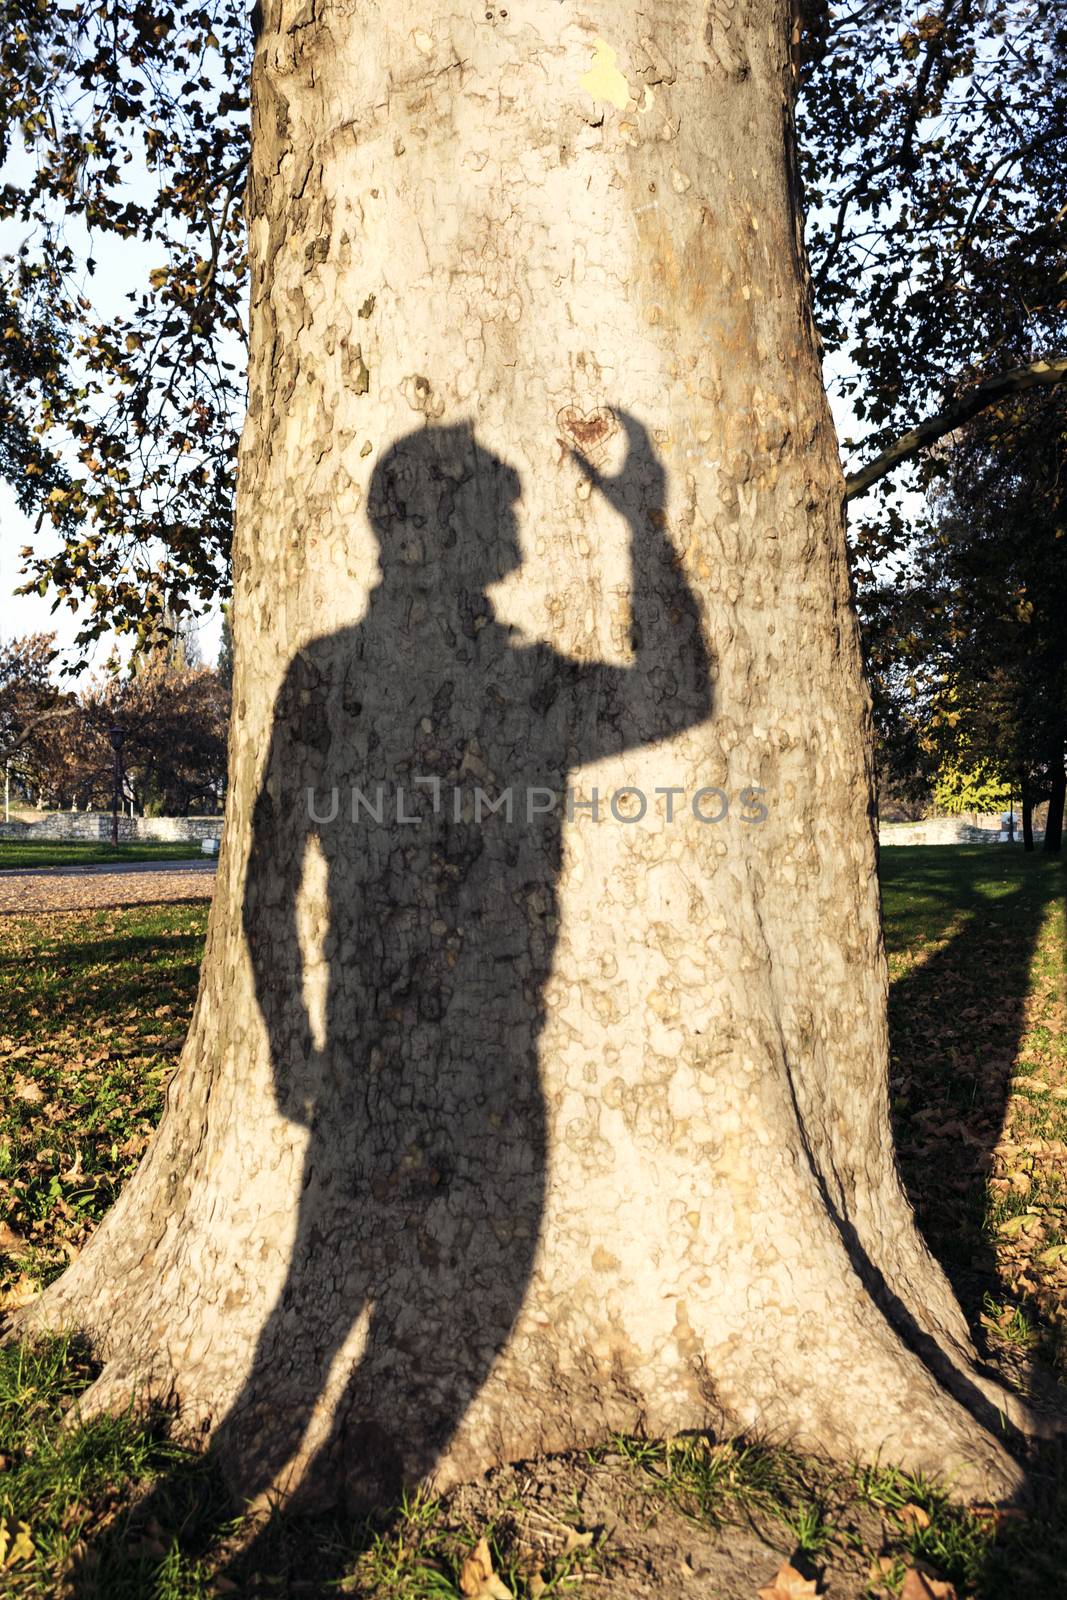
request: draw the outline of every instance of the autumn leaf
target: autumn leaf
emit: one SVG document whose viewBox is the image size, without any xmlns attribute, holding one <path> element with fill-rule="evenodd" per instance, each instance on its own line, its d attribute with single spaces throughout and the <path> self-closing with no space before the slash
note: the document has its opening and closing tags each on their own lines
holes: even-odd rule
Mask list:
<svg viewBox="0 0 1067 1600">
<path fill-rule="evenodd" d="M 0 1252 L 10 1255 L 16 1255 L 28 1249 L 26 1240 L 5 1221 L 0 1221 Z"/>
<path fill-rule="evenodd" d="M 483 1536 L 462 1566 L 459 1582 L 461 1593 L 471 1600 L 513 1600 L 512 1592 L 493 1570 L 492 1559 L 487 1539 Z"/>
<path fill-rule="evenodd" d="M 763 1587 L 758 1591 L 759 1600 L 815 1600 L 819 1593 L 817 1582 L 806 1579 L 787 1560 L 780 1567 L 771 1585 Z"/>
<path fill-rule="evenodd" d="M 901 1591 L 900 1600 L 957 1600 L 957 1593 L 952 1583 L 931 1578 L 914 1567 L 907 1571 Z"/>
<path fill-rule="evenodd" d="M 0 1291 L 0 1311 L 14 1311 L 28 1304 L 41 1292 L 40 1284 L 23 1272 L 9 1288 Z"/>
<path fill-rule="evenodd" d="M 896 1512 L 897 1519 L 909 1530 L 913 1531 L 928 1528 L 931 1520 L 928 1512 L 922 1507 L 913 1503 L 907 1503 Z"/>
<path fill-rule="evenodd" d="M 18 1563 L 30 1560 L 35 1552 L 28 1524 L 20 1521 L 13 1537 L 6 1519 L 0 1519 L 0 1569 L 10 1569 Z"/>
<path fill-rule="evenodd" d="M 564 1549 L 564 1554 L 569 1555 L 578 1549 L 592 1547 L 594 1536 L 592 1531 L 575 1529 L 576 1528 L 568 1528 Z"/>
</svg>

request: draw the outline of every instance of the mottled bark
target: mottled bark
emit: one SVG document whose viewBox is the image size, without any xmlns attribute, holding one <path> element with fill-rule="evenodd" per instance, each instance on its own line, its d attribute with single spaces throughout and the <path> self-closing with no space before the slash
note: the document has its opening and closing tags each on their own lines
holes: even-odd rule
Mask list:
<svg viewBox="0 0 1067 1600">
<path fill-rule="evenodd" d="M 34 1314 L 89 1327 L 109 1358 L 98 1401 L 141 1379 L 173 1392 L 188 1423 L 213 1428 L 234 1482 L 247 1493 L 302 1483 L 366 1501 L 420 1476 L 443 1482 L 499 1461 L 633 1431 L 756 1427 L 806 1446 L 937 1469 L 996 1493 L 1017 1480 L 995 1430 L 1012 1403 L 978 1370 L 962 1313 L 917 1232 L 894 1165 L 887 1101 L 886 988 L 871 807 L 870 715 L 846 570 L 840 469 L 810 320 L 792 160 L 787 0 L 659 4 L 448 9 L 320 2 L 268 6 L 255 75 L 251 382 L 235 545 L 235 685 L 226 835 L 197 1010 L 163 1123 L 144 1165 L 91 1245 Z M 484 800 L 569 785 L 588 808 L 476 815 Z"/>
</svg>

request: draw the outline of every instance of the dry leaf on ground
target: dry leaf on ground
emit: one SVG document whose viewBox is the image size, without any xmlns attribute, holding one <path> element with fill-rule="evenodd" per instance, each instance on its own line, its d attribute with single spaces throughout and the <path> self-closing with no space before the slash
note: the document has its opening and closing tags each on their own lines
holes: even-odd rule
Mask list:
<svg viewBox="0 0 1067 1600">
<path fill-rule="evenodd" d="M 930 1515 L 923 1507 L 913 1503 L 907 1503 L 896 1512 L 897 1519 L 908 1529 L 912 1530 L 927 1529 L 930 1525 Z"/>
<path fill-rule="evenodd" d="M 907 1571 L 901 1591 L 900 1600 L 957 1600 L 957 1593 L 952 1583 L 931 1578 L 914 1567 Z"/>
<path fill-rule="evenodd" d="M 0 1290 L 0 1311 L 14 1311 L 30 1303 L 41 1291 L 41 1285 L 24 1272 L 5 1290 Z"/>
<path fill-rule="evenodd" d="M 483 1536 L 462 1566 L 459 1583 L 462 1594 L 472 1600 L 513 1600 L 512 1592 L 494 1571 L 487 1539 Z"/>
<path fill-rule="evenodd" d="M 568 1528 L 563 1554 L 568 1555 L 581 1548 L 588 1548 L 592 1546 L 594 1539 L 594 1532 L 587 1530 L 580 1530 L 573 1528 Z"/>
<path fill-rule="evenodd" d="M 757 1592 L 761 1600 L 816 1600 L 820 1592 L 816 1582 L 805 1578 L 787 1561 L 781 1565 L 771 1585 L 762 1588 Z"/>
</svg>

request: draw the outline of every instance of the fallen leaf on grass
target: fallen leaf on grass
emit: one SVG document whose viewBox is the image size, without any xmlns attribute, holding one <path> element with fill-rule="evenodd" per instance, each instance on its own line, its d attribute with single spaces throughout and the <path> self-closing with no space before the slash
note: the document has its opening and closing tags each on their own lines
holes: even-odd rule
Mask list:
<svg viewBox="0 0 1067 1600">
<path fill-rule="evenodd" d="M 0 1291 L 0 1311 L 14 1311 L 28 1304 L 41 1292 L 41 1286 L 24 1272 L 8 1289 Z"/>
<path fill-rule="evenodd" d="M 928 1512 L 922 1507 L 913 1503 L 907 1503 L 896 1512 L 897 1519 L 909 1530 L 921 1530 L 929 1527 L 931 1519 Z"/>
<path fill-rule="evenodd" d="M 13 1091 L 15 1098 L 31 1104 L 41 1104 L 45 1099 L 44 1091 L 33 1081 L 24 1077 L 20 1074 L 16 1074 Z"/>
<path fill-rule="evenodd" d="M 762 1588 L 757 1592 L 761 1600 L 815 1600 L 819 1593 L 817 1582 L 806 1579 L 787 1561 L 781 1565 L 772 1584 Z"/>
<path fill-rule="evenodd" d="M 25 1251 L 29 1248 L 25 1239 L 5 1221 L 0 1221 L 0 1252 L 12 1255 L 18 1254 Z"/>
<path fill-rule="evenodd" d="M 1011 1237 L 1023 1232 L 1032 1232 L 1040 1225 L 1040 1217 L 1033 1213 L 1026 1213 L 1009 1218 L 999 1224 L 998 1233 L 1005 1236 Z"/>
<path fill-rule="evenodd" d="M 494 1571 L 487 1539 L 482 1537 L 471 1554 L 464 1563 L 461 1570 L 459 1584 L 462 1594 L 472 1600 L 513 1600 L 512 1592 Z"/>
<path fill-rule="evenodd" d="M 578 1549 L 591 1547 L 594 1540 L 594 1532 L 586 1530 L 579 1530 L 572 1527 L 568 1529 L 563 1553 L 568 1556 Z"/>
<path fill-rule="evenodd" d="M 17 1531 L 13 1533 L 5 1518 L 0 1520 L 0 1569 L 10 1569 L 18 1563 L 32 1559 L 34 1548 L 28 1524 L 24 1521 L 18 1523 Z"/>
<path fill-rule="evenodd" d="M 957 1592 L 951 1583 L 932 1578 L 921 1572 L 916 1568 L 912 1568 L 907 1571 L 901 1591 L 900 1600 L 957 1600 Z"/>
</svg>

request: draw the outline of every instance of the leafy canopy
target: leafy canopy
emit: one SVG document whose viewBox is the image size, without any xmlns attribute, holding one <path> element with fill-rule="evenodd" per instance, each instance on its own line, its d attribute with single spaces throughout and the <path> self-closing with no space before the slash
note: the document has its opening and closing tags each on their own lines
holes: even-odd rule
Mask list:
<svg viewBox="0 0 1067 1600">
<path fill-rule="evenodd" d="M 0 468 L 42 534 L 27 557 L 33 584 L 89 606 L 81 643 L 114 628 L 151 638 L 168 604 L 177 612 L 209 602 L 225 581 L 232 516 L 236 427 L 243 400 L 245 257 L 241 200 L 248 153 L 247 86 L 251 38 L 245 7 L 234 3 L 151 5 L 109 0 L 54 6 L 46 0 L 4 0 L 0 55 L 0 157 L 5 158 L 0 214 L 17 246 L 0 267 Z M 96 302 L 98 253 L 129 246 L 129 260 L 144 271 L 119 315 L 103 314 Z"/>
</svg>

